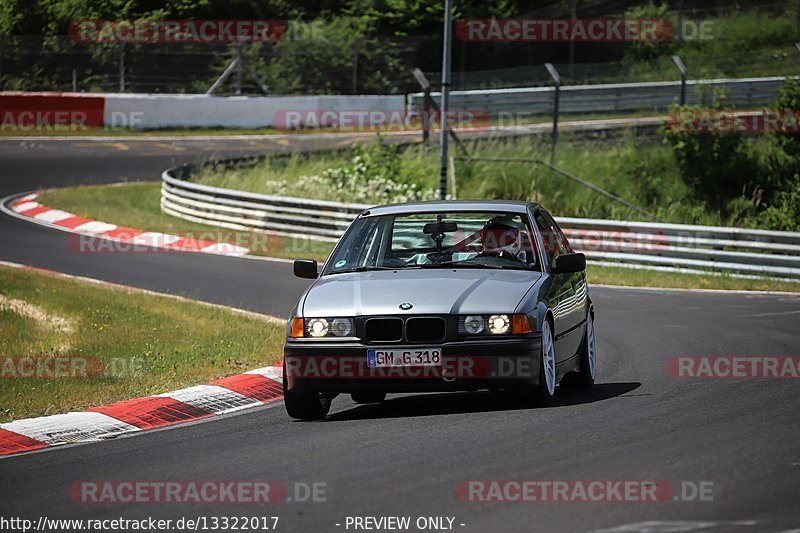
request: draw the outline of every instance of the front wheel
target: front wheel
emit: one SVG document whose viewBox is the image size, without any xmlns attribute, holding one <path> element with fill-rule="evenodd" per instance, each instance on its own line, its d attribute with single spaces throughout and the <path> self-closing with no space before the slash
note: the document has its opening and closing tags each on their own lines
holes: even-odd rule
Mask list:
<svg viewBox="0 0 800 533">
<path fill-rule="evenodd" d="M 590 388 L 594 385 L 596 374 L 597 358 L 597 354 L 592 312 L 587 314 L 587 321 L 586 332 L 581 354 L 581 370 L 578 375 L 578 384 L 583 388 Z"/>
<path fill-rule="evenodd" d="M 284 403 L 288 415 L 293 419 L 309 421 L 323 419 L 328 413 L 330 409 L 332 401 L 330 397 L 326 398 L 315 392 L 303 392 L 303 393 L 288 391 L 287 385 L 286 371 L 284 367 L 283 383 Z"/>
<path fill-rule="evenodd" d="M 539 383 L 533 388 L 532 393 L 533 399 L 538 403 L 542 405 L 547 405 L 551 403 L 555 394 L 556 378 L 556 369 L 554 343 L 552 329 L 549 322 L 545 319 L 542 329 L 542 334 L 539 375 Z"/>
</svg>

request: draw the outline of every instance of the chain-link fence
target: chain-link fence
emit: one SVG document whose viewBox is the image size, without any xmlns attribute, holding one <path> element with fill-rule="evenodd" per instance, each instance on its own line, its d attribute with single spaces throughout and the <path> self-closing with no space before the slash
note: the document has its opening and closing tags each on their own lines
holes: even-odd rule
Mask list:
<svg viewBox="0 0 800 533">
<path fill-rule="evenodd" d="M 205 93 L 237 57 L 238 49 L 243 60 L 214 94 L 401 94 L 420 90 L 410 71 L 420 67 L 435 86 L 440 83 L 441 35 L 399 36 L 356 35 L 336 26 L 336 21 L 324 23 L 316 34 L 310 33 L 301 40 L 245 44 L 241 48 L 225 43 L 118 43 L 78 42 L 66 36 L 56 37 L 30 36 L 0 37 L 0 90 L 165 93 Z M 670 80 L 679 79 L 667 42 L 654 59 L 631 58 L 629 42 L 471 42 L 456 38 L 453 44 L 453 88 L 457 90 L 538 86 L 552 83 L 542 64 L 549 62 L 556 66 L 565 85 Z M 786 2 L 754 2 L 740 8 L 744 13 L 780 17 L 784 22 L 781 35 L 764 35 L 764 46 L 750 49 L 735 46 L 743 31 L 758 32 L 760 28 L 739 25 L 734 31 L 723 24 L 713 28 L 713 40 L 682 47 L 681 56 L 693 79 L 707 78 L 794 75 L 800 71 L 800 52 L 792 43 L 798 39 L 796 21 Z M 519 16 L 532 18 L 601 17 L 622 13 L 630 1 L 563 0 Z M 687 25 L 731 11 L 712 2 L 677 0 L 670 2 L 669 17 Z"/>
</svg>

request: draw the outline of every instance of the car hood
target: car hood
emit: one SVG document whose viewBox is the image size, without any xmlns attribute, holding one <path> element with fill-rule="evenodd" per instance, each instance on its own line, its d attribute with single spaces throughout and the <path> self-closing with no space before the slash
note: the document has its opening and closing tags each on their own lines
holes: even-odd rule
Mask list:
<svg viewBox="0 0 800 533">
<path fill-rule="evenodd" d="M 413 304 L 408 314 L 460 314 L 502 312 L 510 313 L 514 311 L 524 296 L 541 276 L 539 272 L 517 270 L 459 269 L 413 270 L 382 271 L 329 275 L 320 279 L 308 290 L 302 310 L 304 317 L 323 317 L 404 314 L 399 307 L 403 302 Z"/>
</svg>

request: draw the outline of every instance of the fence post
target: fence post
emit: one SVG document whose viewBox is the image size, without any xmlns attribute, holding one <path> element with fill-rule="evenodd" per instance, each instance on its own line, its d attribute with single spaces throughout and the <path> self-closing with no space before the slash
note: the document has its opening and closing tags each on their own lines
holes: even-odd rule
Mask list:
<svg viewBox="0 0 800 533">
<path fill-rule="evenodd" d="M 685 65 L 681 59 L 678 55 L 673 55 L 672 58 L 673 61 L 680 71 L 681 77 L 680 105 L 685 105 L 686 101 L 686 90 L 687 70 Z"/>
<path fill-rule="evenodd" d="M 241 43 L 238 41 L 235 47 L 236 53 L 236 67 L 235 90 L 237 95 L 242 95 L 242 56 Z"/>
<path fill-rule="evenodd" d="M 118 63 L 119 69 L 119 92 L 125 92 L 126 85 L 125 74 L 125 42 L 121 42 L 119 46 L 119 59 Z"/>
<path fill-rule="evenodd" d="M 430 113 L 433 106 L 433 101 L 431 95 L 431 85 L 429 81 L 422 71 L 418 68 L 414 68 L 412 74 L 420 85 L 424 92 L 423 99 L 423 143 L 425 143 L 429 140 L 430 132 Z"/>
<path fill-rule="evenodd" d="M 431 100 L 431 88 L 427 87 L 424 91 L 423 102 L 423 143 L 427 143 L 429 141 L 430 133 L 430 128 Z"/>
<path fill-rule="evenodd" d="M 451 192 L 451 197 L 453 200 L 457 199 L 457 182 L 456 173 L 455 160 L 453 156 L 449 156 L 449 173 Z"/>
<path fill-rule="evenodd" d="M 445 9 L 443 33 L 443 50 L 441 96 L 441 100 L 439 108 L 441 124 L 440 139 L 441 150 L 440 165 L 440 200 L 446 200 L 447 182 L 448 148 L 448 143 L 450 131 L 449 116 L 449 96 L 451 77 L 452 28 L 452 14 L 453 0 L 445 0 L 444 5 Z"/>
<path fill-rule="evenodd" d="M 357 39 L 353 46 L 352 61 L 352 73 L 351 94 L 357 94 L 358 68 L 358 63 L 360 50 L 364 37 L 362 36 Z"/>
<path fill-rule="evenodd" d="M 574 39 L 570 39 L 569 48 L 569 77 L 573 80 L 574 72 L 573 68 L 574 66 L 574 46 L 575 42 Z M 578 4 L 579 0 L 573 0 L 571 6 L 570 17 L 573 21 L 577 19 L 577 12 Z"/>
<path fill-rule="evenodd" d="M 550 161 L 552 165 L 555 157 L 558 136 L 558 127 L 559 107 L 560 93 L 561 79 L 559 74 L 555 67 L 550 63 L 545 63 L 545 67 L 553 80 L 555 85 L 553 104 L 553 112 L 552 143 Z"/>
</svg>

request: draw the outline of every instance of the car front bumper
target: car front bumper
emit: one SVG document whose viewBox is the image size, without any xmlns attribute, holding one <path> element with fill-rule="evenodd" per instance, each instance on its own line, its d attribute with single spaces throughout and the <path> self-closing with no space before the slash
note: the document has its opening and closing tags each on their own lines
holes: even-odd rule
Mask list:
<svg viewBox="0 0 800 533">
<path fill-rule="evenodd" d="M 288 390 L 295 392 L 351 393 L 356 392 L 428 392 L 477 390 L 491 388 L 503 388 L 521 384 L 538 384 L 541 352 L 541 335 L 527 335 L 519 337 L 497 339 L 483 338 L 476 340 L 438 343 L 436 347 L 441 349 L 442 365 L 435 367 L 408 367 L 372 368 L 368 366 L 367 350 L 375 349 L 413 348 L 413 345 L 368 345 L 357 342 L 344 342 L 289 339 L 284 347 L 284 368 Z"/>
</svg>

